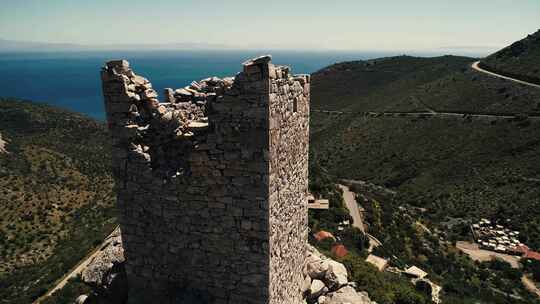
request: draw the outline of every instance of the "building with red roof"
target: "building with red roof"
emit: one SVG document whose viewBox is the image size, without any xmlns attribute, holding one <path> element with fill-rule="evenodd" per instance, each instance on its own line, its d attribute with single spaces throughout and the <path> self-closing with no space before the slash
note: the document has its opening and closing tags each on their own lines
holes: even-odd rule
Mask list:
<svg viewBox="0 0 540 304">
<path fill-rule="evenodd" d="M 530 250 L 529 249 L 522 257 L 523 259 L 527 259 L 540 261 L 540 253 Z"/>
<path fill-rule="evenodd" d="M 314 234 L 314 238 L 318 241 L 320 242 L 321 241 L 328 238 L 332 238 L 335 242 L 336 240 L 332 233 L 322 230 L 318 232 Z"/>
<path fill-rule="evenodd" d="M 333 255 L 339 258 L 345 257 L 348 253 L 348 251 L 344 245 L 340 244 L 334 244 L 336 245 L 332 246 L 331 251 Z"/>
</svg>

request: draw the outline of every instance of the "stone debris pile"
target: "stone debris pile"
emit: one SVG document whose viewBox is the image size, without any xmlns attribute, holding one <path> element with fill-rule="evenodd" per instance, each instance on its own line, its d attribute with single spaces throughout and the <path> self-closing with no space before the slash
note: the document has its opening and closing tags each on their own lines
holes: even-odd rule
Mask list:
<svg viewBox="0 0 540 304">
<path fill-rule="evenodd" d="M 207 78 L 198 82 L 194 81 L 188 86 L 179 89 L 165 88 L 164 93 L 164 102 L 159 102 L 158 94 L 147 79 L 134 73 L 131 69 L 129 64 L 126 60 L 109 61 L 102 71 L 102 80 L 110 85 L 104 86 L 104 93 L 107 107 L 108 121 L 117 125 L 110 125 L 117 138 L 132 143 L 132 150 L 139 152 L 142 161 L 151 159 L 153 168 L 157 175 L 164 179 L 186 174 L 185 165 L 179 160 L 173 157 L 176 152 L 187 154 L 196 143 L 193 142 L 195 133 L 204 133 L 208 128 L 208 113 L 213 102 L 219 102 L 225 92 L 232 89 L 234 82 L 233 76 L 222 79 L 215 77 Z M 126 96 L 122 96 L 121 92 L 125 93 L 131 102 L 125 103 Z"/>
<path fill-rule="evenodd" d="M 98 253 L 83 270 L 81 274 L 81 280 L 86 284 L 91 287 L 94 293 L 90 295 L 81 295 L 76 301 L 76 303 L 107 303 L 116 304 L 125 303 L 127 296 L 127 281 L 124 264 L 125 261 L 124 252 L 120 230 L 118 227 L 104 242 Z"/>
<path fill-rule="evenodd" d="M 314 247 L 308 245 L 308 254 L 304 268 L 304 283 L 302 291 L 308 304 L 375 304 L 370 299 L 366 292 L 356 292 L 354 282 L 349 282 L 347 271 L 344 265 L 326 257 L 318 252 Z"/>
<path fill-rule="evenodd" d="M 172 129 L 174 135 L 178 137 L 184 136 L 188 137 L 193 135 L 190 131 L 190 124 L 200 121 L 204 124 L 207 120 L 207 111 L 209 103 L 215 101 L 218 95 L 223 93 L 226 89 L 231 87 L 233 82 L 231 78 L 224 80 L 215 77 L 203 80 L 199 83 L 194 81 L 190 86 L 175 90 L 168 88 L 164 90 L 165 102 L 159 102 L 157 93 L 153 88 L 151 83 L 145 78 L 136 74 L 131 70 L 128 62 L 123 60 L 109 62 L 102 72 L 102 78 L 104 82 L 117 84 L 104 87 L 104 93 L 106 98 L 111 101 L 107 103 L 107 114 L 114 116 L 128 116 L 123 118 L 130 121 L 119 121 L 132 124 L 134 128 L 138 127 L 140 131 L 146 125 L 168 129 Z M 123 96 L 118 96 L 118 92 L 125 92 L 131 100 L 131 104 L 125 102 Z"/>
</svg>

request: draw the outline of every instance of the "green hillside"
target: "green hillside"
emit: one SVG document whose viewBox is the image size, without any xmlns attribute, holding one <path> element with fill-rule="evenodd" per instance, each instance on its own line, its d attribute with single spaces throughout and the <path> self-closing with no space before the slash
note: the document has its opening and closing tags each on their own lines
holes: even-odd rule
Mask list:
<svg viewBox="0 0 540 304">
<path fill-rule="evenodd" d="M 540 84 L 540 29 L 538 31 L 489 56 L 481 61 L 481 66 L 492 71 L 508 76 L 535 83 Z"/>
<path fill-rule="evenodd" d="M 80 115 L 39 104 L 9 99 L 0 99 L 0 132 L 2 139 L 7 142 L 4 153 L 0 153 L 0 303 L 30 303 L 49 288 L 51 284 L 70 269 L 111 231 L 114 225 L 112 182 L 109 168 L 110 162 L 109 141 L 105 126 Z"/>
<path fill-rule="evenodd" d="M 313 74 L 311 102 L 312 109 L 317 109 L 364 112 L 369 111 L 426 111 L 431 109 L 439 112 L 519 113 L 540 111 L 540 91 L 477 72 L 469 68 L 476 58 L 449 56 L 429 58 L 398 56 L 371 60 L 339 63 L 323 69 Z"/>
<path fill-rule="evenodd" d="M 486 118 L 456 117 L 367 116 L 360 113 L 366 111 L 388 111 L 411 112 L 421 111 L 505 114 L 513 115 L 519 112 L 537 116 L 540 90 L 497 79 L 472 70 L 470 65 L 475 59 L 445 56 L 436 58 L 394 57 L 365 62 L 340 63 L 313 74 L 312 101 L 312 144 L 313 160 L 340 178 L 365 180 L 397 190 L 403 202 L 429 208 L 434 222 L 448 216 L 472 218 L 483 216 L 507 215 L 519 229 L 525 232 L 523 240 L 540 249 L 540 218 L 529 212 L 531 208 L 540 207 L 538 184 L 540 176 L 540 135 L 537 131 L 540 120 L 517 114 L 515 119 L 491 117 Z M 317 113 L 316 109 L 334 110 L 346 109 L 344 114 Z M 344 84 L 355 90 L 354 94 L 343 93 Z M 368 73 L 379 80 L 375 83 L 367 77 Z M 403 86 L 398 92 L 394 89 Z M 410 70 L 411 65 L 418 67 Z"/>
<path fill-rule="evenodd" d="M 399 56 L 365 61 L 345 62 L 330 66 L 312 74 L 311 107 L 311 168 L 320 168 L 329 174 L 334 182 L 341 178 L 372 182 L 398 192 L 395 197 L 384 197 L 358 189 L 368 200 L 364 201 L 369 231 L 386 244 L 376 254 L 390 258 L 395 265 L 417 265 L 429 272 L 432 279 L 443 287 L 443 303 L 537 303 L 518 281 L 522 273 L 505 265 L 472 262 L 453 245 L 454 241 L 471 239 L 467 223 L 482 217 L 498 220 L 521 232 L 520 240 L 535 249 L 540 249 L 540 133 L 540 90 L 472 70 L 471 64 L 479 59 L 453 56 L 426 58 Z M 320 213 L 318 226 L 333 227 L 324 221 L 333 215 Z M 510 299 L 501 295 L 501 289 L 518 297 Z"/>
</svg>

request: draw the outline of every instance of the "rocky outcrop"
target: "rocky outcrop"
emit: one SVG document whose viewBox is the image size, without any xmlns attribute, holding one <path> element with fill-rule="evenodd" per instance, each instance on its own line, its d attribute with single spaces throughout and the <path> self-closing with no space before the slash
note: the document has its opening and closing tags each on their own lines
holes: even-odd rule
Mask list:
<svg viewBox="0 0 540 304">
<path fill-rule="evenodd" d="M 376 303 L 371 301 L 367 293 L 365 292 L 358 292 L 351 286 L 346 286 L 338 290 L 319 297 L 317 303 L 322 304 L 363 304 Z"/>
<path fill-rule="evenodd" d="M 329 258 L 319 253 L 317 249 L 308 245 L 308 255 L 304 267 L 304 276 L 305 280 L 303 292 L 307 303 L 312 304 L 373 304 L 366 292 L 356 292 L 354 282 L 349 282 L 347 271 L 344 265 Z"/>
<path fill-rule="evenodd" d="M 98 303 L 124 303 L 127 298 L 127 281 L 124 266 L 125 259 L 121 236 L 119 227 L 105 240 L 102 247 L 98 253 L 90 262 L 86 268 L 82 271 L 81 276 L 82 281 L 90 286 L 94 289 L 95 293 L 91 298 L 95 303 L 95 298 L 99 299 Z M 85 300 L 80 303 L 86 303 L 86 298 Z"/>
</svg>

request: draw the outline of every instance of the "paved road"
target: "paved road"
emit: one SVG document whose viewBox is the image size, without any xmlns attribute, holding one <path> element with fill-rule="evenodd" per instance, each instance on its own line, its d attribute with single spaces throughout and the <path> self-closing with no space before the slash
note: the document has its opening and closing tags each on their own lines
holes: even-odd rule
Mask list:
<svg viewBox="0 0 540 304">
<path fill-rule="evenodd" d="M 366 181 L 358 180 L 345 179 L 341 179 L 341 180 L 344 184 L 353 185 L 357 185 L 363 188 L 368 189 L 369 192 L 373 192 L 376 191 L 380 193 L 382 193 L 389 196 L 394 196 L 398 193 L 397 192 L 382 186 L 377 185 Z"/>
<path fill-rule="evenodd" d="M 36 300 L 33 304 L 38 304 L 46 298 L 50 296 L 55 292 L 62 289 L 67 283 L 69 279 L 74 278 L 82 272 L 88 265 L 96 255 L 100 253 L 103 248 L 107 245 L 110 238 L 112 236 L 116 233 L 118 233 L 119 227 L 118 225 L 113 231 L 103 242 L 100 246 L 96 248 L 83 260 L 70 272 L 63 277 L 55 286 L 44 295 Z"/>
<path fill-rule="evenodd" d="M 334 111 L 315 109 L 310 110 L 314 112 L 330 114 L 353 114 L 360 115 L 368 117 L 382 117 L 380 116 L 389 117 L 407 117 L 423 118 L 428 117 L 451 118 L 466 118 L 486 120 L 499 119 L 514 119 L 522 113 L 496 114 L 490 114 L 459 112 L 435 112 L 431 111 L 427 112 L 363 112 L 341 111 Z M 528 114 L 528 119 L 533 120 L 540 120 L 540 116 L 537 114 Z"/>
<path fill-rule="evenodd" d="M 358 207 L 358 204 L 355 198 L 355 193 L 351 192 L 349 188 L 349 187 L 340 184 L 339 187 L 343 192 L 343 198 L 351 216 L 353 219 L 353 226 L 359 228 L 365 235 L 365 228 L 363 223 L 363 219 Z"/>
<path fill-rule="evenodd" d="M 378 115 L 389 116 L 395 115 L 404 116 L 424 116 L 461 117 L 465 115 L 469 117 L 486 118 L 513 118 L 517 115 L 522 113 L 508 114 L 501 114 L 501 115 L 485 113 L 486 114 L 478 113 L 456 112 L 438 112 L 423 103 L 413 96 L 418 101 L 429 110 L 425 112 L 395 112 L 391 111 L 387 112 L 363 112 L 343 111 L 333 110 L 311 109 L 312 112 L 315 112 L 331 114 L 356 114 L 372 116 L 380 116 Z M 536 88 L 540 88 L 540 85 L 509 77 L 485 70 L 479 66 L 480 61 L 472 62 L 471 68 L 479 72 L 525 85 Z M 530 116 L 529 118 L 537 119 L 540 116 Z"/>
<path fill-rule="evenodd" d="M 508 80 L 525 85 L 537 88 L 540 88 L 540 85 L 528 82 L 513 78 L 502 75 L 482 69 L 479 65 L 480 61 L 475 61 L 471 66 L 474 70 L 500 78 Z"/>
<path fill-rule="evenodd" d="M 359 228 L 369 239 L 370 245 L 367 252 L 372 252 L 373 248 L 380 246 L 382 246 L 382 244 L 378 239 L 366 232 L 365 227 L 363 222 L 363 218 L 359 210 L 357 202 L 355 198 L 355 193 L 350 191 L 349 187 L 339 184 L 338 185 L 343 192 L 343 198 L 351 216 L 353 219 L 353 226 Z"/>
</svg>

